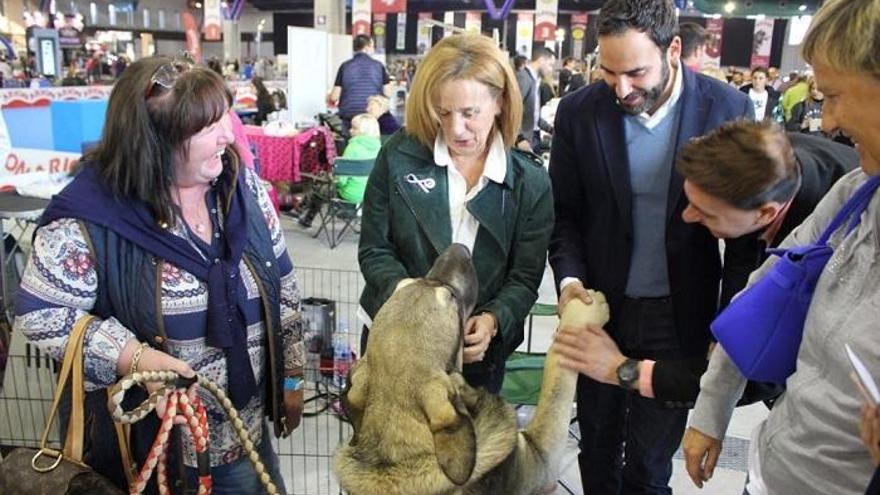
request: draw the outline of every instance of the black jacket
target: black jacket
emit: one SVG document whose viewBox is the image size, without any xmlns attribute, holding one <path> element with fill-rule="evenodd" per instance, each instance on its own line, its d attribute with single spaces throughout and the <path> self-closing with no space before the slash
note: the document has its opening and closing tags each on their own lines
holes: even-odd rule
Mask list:
<svg viewBox="0 0 880 495">
<path fill-rule="evenodd" d="M 611 318 L 606 328 L 613 339 L 629 271 L 634 238 L 628 158 L 624 132 L 624 114 L 616 104 L 614 92 L 602 81 L 561 99 L 558 109 L 549 170 L 553 187 L 556 222 L 548 256 L 558 285 L 565 277 L 578 277 L 586 286 L 604 292 L 611 308 Z M 668 192 L 666 238 L 667 264 L 680 352 L 685 357 L 706 356 L 710 339 L 709 324 L 716 313 L 721 266 L 717 240 L 701 225 L 687 224 L 680 217 L 687 203 L 682 189 L 683 177 L 672 167 Z M 692 137 L 704 135 L 728 121 L 753 116 L 752 104 L 744 94 L 711 78 L 683 69 L 683 89 L 679 103 L 680 127 L 677 134 L 676 151 Z"/>
<path fill-rule="evenodd" d="M 766 88 L 768 94 L 768 98 L 763 120 L 773 120 L 773 110 L 779 105 L 781 97 L 780 93 L 768 85 Z M 751 83 L 738 88 L 747 95 L 752 88 Z"/>
<path fill-rule="evenodd" d="M 726 239 L 720 308 L 725 308 L 733 297 L 746 286 L 749 275 L 763 263 L 768 256 L 764 249 L 777 246 L 812 213 L 816 205 L 839 178 L 859 166 L 859 158 L 855 150 L 827 139 L 799 133 L 788 133 L 802 176 L 801 186 L 790 207 L 775 238 L 767 245 L 761 238 L 762 230 L 734 239 Z M 682 406 L 691 407 L 699 392 L 699 379 L 706 370 L 708 362 L 704 356 L 695 359 L 659 361 L 655 364 L 652 379 L 654 393 L 656 398 L 676 402 Z M 745 394 L 760 393 L 751 383 Z M 744 397 L 744 403 L 754 402 L 754 398 Z"/>
</svg>

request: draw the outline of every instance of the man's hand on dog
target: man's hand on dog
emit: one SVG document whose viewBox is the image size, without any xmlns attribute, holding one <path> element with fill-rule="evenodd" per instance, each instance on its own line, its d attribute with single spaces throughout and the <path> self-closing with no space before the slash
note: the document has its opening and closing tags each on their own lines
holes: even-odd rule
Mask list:
<svg viewBox="0 0 880 495">
<path fill-rule="evenodd" d="M 561 314 L 563 309 L 570 300 L 575 299 L 580 299 L 587 305 L 592 304 L 593 300 L 589 293 L 581 281 L 577 280 L 568 283 L 562 288 L 557 307 L 557 313 Z"/>
<path fill-rule="evenodd" d="M 608 384 L 619 385 L 616 370 L 626 359 L 610 336 L 599 326 L 587 326 L 585 327 L 562 327 L 554 338 L 552 349 L 560 355 L 560 365 L 564 367 L 583 374 L 597 381 Z"/>
<path fill-rule="evenodd" d="M 481 361 L 485 358 L 485 353 L 492 339 L 497 332 L 497 323 L 493 314 L 488 312 L 470 317 L 465 324 L 465 333 L 464 337 L 465 347 L 463 351 L 463 363 L 469 363 Z"/>
</svg>

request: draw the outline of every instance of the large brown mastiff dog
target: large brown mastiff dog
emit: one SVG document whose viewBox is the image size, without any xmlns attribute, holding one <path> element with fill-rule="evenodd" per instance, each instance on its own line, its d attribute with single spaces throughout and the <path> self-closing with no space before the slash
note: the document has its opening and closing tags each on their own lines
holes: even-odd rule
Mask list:
<svg viewBox="0 0 880 495">
<path fill-rule="evenodd" d="M 567 432 L 576 385 L 576 373 L 559 367 L 557 356 L 551 352 L 546 358 L 541 395 L 533 419 L 524 430 L 517 431 L 515 410 L 498 396 L 467 386 L 462 376 L 463 323 L 474 309 L 478 284 L 467 247 L 453 244 L 437 260 L 425 278 L 404 280 L 374 318 L 367 354 L 353 368 L 344 401 L 352 419 L 354 433 L 349 444 L 340 448 L 335 457 L 335 472 L 342 487 L 352 495 L 490 494 L 494 495 L 537 494 L 554 485 Z M 608 318 L 608 307 L 601 293 L 593 293 L 594 303 L 588 306 L 578 301 L 567 304 L 560 324 L 604 324 Z"/>
</svg>

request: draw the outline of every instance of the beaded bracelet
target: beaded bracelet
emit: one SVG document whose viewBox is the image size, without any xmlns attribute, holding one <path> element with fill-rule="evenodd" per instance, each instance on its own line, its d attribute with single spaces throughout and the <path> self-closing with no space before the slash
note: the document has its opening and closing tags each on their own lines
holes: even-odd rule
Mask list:
<svg viewBox="0 0 880 495">
<path fill-rule="evenodd" d="M 138 369 L 139 362 L 143 354 L 148 347 L 149 349 L 149 344 L 144 342 L 139 344 L 138 348 L 135 351 L 132 358 L 129 374 L 135 373 Z"/>
</svg>

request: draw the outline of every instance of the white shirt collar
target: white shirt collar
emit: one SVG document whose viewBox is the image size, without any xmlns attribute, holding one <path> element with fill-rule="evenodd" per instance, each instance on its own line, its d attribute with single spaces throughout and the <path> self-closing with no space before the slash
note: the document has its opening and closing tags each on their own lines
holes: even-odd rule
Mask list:
<svg viewBox="0 0 880 495">
<path fill-rule="evenodd" d="M 652 116 L 645 112 L 639 114 L 637 118 L 647 129 L 652 129 L 662 122 L 678 101 L 683 91 L 683 77 L 682 73 L 684 69 L 680 60 L 678 67 L 675 71 L 672 92 L 669 97 L 657 110 Z"/>
<path fill-rule="evenodd" d="M 507 167 L 507 154 L 501 134 L 496 132 L 485 161 L 482 176 L 496 183 L 503 183 L 506 175 Z M 440 166 L 446 167 L 453 164 L 449 150 L 442 136 L 439 132 L 435 140 L 433 153 L 435 163 Z"/>
</svg>

